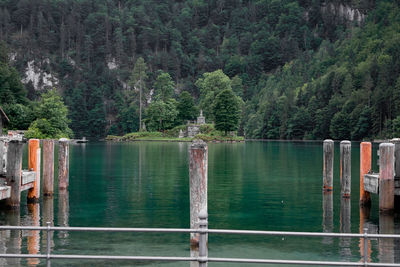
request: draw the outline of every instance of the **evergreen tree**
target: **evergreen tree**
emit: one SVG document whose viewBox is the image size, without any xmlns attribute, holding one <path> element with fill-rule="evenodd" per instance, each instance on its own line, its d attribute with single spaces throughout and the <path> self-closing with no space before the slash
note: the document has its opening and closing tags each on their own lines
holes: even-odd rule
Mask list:
<svg viewBox="0 0 400 267">
<path fill-rule="evenodd" d="M 157 96 L 163 101 L 165 102 L 166 101 L 173 96 L 175 87 L 175 83 L 173 82 L 171 77 L 168 73 L 162 72 L 157 76 L 155 83 L 154 81 L 154 87 L 156 95 Z"/>
<path fill-rule="evenodd" d="M 183 123 L 188 120 L 194 120 L 198 114 L 198 109 L 195 107 L 193 98 L 188 91 L 184 91 L 180 94 L 177 107 L 178 113 L 178 117 L 177 117 L 179 122 Z"/>
<path fill-rule="evenodd" d="M 147 70 L 147 66 L 143 58 L 139 57 L 136 62 L 133 70 L 129 80 L 129 86 L 130 86 L 139 93 L 139 129 L 143 128 L 142 127 L 142 120 L 143 100 L 143 96 L 146 92 L 146 81 L 148 77 L 146 72 Z"/>
<path fill-rule="evenodd" d="M 237 129 L 239 123 L 240 113 L 240 103 L 238 99 L 235 95 L 232 90 L 226 89 L 219 93 L 216 98 L 214 103 L 213 108 L 215 119 L 215 127 L 217 130 L 224 131 L 226 136 L 228 131 L 233 131 Z"/>
</svg>

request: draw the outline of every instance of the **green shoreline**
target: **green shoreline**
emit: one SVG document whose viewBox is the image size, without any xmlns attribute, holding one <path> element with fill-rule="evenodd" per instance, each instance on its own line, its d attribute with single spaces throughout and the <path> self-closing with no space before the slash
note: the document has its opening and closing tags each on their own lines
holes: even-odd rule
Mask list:
<svg viewBox="0 0 400 267">
<path fill-rule="evenodd" d="M 183 137 L 185 138 L 167 137 L 156 137 L 152 136 L 144 137 L 131 138 L 127 138 L 123 136 L 107 136 L 104 141 L 117 142 L 128 142 L 143 141 L 158 142 L 156 141 L 165 142 L 191 142 L 196 139 L 200 139 L 206 142 L 222 143 L 228 143 L 245 142 L 245 141 L 244 137 L 240 137 L 236 136 L 235 137 L 213 136 L 202 135 L 198 135 L 193 138 Z"/>
</svg>

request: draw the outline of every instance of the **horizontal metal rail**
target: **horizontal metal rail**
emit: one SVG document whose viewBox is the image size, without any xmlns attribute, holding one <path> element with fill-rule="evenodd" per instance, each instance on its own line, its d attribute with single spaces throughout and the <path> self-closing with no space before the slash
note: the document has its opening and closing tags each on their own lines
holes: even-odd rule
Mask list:
<svg viewBox="0 0 400 267">
<path fill-rule="evenodd" d="M 0 254 L 0 258 L 38 258 L 47 260 L 47 266 L 50 266 L 50 259 L 57 259 L 114 260 L 160 261 L 195 261 L 200 263 L 213 262 L 240 263 L 277 264 L 315 265 L 324 266 L 377 266 L 400 267 L 400 263 L 375 263 L 369 262 L 365 253 L 368 239 L 375 238 L 395 238 L 400 239 L 400 235 L 388 234 L 368 234 L 364 228 L 364 234 L 340 233 L 302 232 L 272 231 L 240 230 L 218 229 L 209 229 L 205 228 L 195 229 L 169 228 L 124 228 L 102 227 L 59 227 L 51 226 L 48 222 L 47 226 L 0 226 L 0 231 L 9 230 L 23 230 L 44 231 L 48 232 L 55 231 L 72 231 L 95 232 L 117 232 L 170 233 L 199 233 L 200 235 L 215 234 L 250 235 L 275 236 L 295 236 L 318 237 L 360 238 L 364 239 L 364 261 L 356 262 L 324 261 L 288 260 L 270 259 L 227 258 L 209 257 L 205 256 L 193 257 L 172 257 L 150 256 L 125 256 L 103 255 L 69 255 L 51 254 L 50 247 L 50 235 L 47 235 L 47 254 Z"/>
<path fill-rule="evenodd" d="M 390 234 L 368 234 L 364 234 L 342 233 L 306 232 L 273 231 L 244 230 L 216 229 L 197 229 L 175 228 L 128 228 L 106 227 L 62 227 L 50 226 L 49 228 L 45 226 L 0 226 L 0 231 L 5 230 L 40 230 L 63 231 L 105 232 L 138 232 L 171 233 L 204 233 L 221 234 L 244 235 L 258 235 L 281 236 L 291 236 L 326 237 L 337 237 L 360 238 L 368 237 L 369 238 L 400 238 L 400 235 Z"/>
</svg>

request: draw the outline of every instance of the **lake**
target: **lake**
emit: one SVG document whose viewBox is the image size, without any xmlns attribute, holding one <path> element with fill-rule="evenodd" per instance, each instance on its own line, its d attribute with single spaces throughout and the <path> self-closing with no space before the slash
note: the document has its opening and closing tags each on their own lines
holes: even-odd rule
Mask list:
<svg viewBox="0 0 400 267">
<path fill-rule="evenodd" d="M 324 231 L 360 233 L 359 186 L 359 143 L 352 143 L 352 193 L 348 208 L 352 217 L 340 217 L 339 144 L 335 143 L 334 191 L 331 199 L 322 194 L 322 142 L 254 142 L 223 144 L 209 144 L 208 208 L 209 216 L 209 228 L 220 229 L 235 229 L 320 232 Z M 25 200 L 19 213 L 0 211 L 0 224 L 32 225 L 33 220 L 43 225 L 50 220 L 57 226 L 128 227 L 144 227 L 189 228 L 189 198 L 188 143 L 149 142 L 117 143 L 100 142 L 70 146 L 70 185 L 68 194 L 59 194 L 57 189 L 54 198 L 41 200 L 38 210 L 29 210 Z M 274 237 L 219 235 L 209 235 L 209 257 L 262 258 L 279 259 L 356 261 L 360 259 L 360 239 L 299 237 Z M 55 232 L 52 236 L 52 250 L 57 254 L 123 255 L 162 256 L 190 256 L 189 234 Z M 38 238 L 36 250 L 45 254 L 46 234 L 42 233 L 39 237 L 32 231 L 13 232 L 3 231 L 0 237 L 0 253 L 28 252 L 28 240 Z M 369 218 L 361 220 L 370 232 L 378 232 L 380 220 L 382 232 L 399 232 L 398 218 L 378 216 L 378 195 L 373 195 Z M 379 244 L 378 240 L 372 240 L 370 255 L 374 261 L 387 261 L 400 262 L 399 243 L 394 241 Z M 120 266 L 132 266 L 135 262 L 123 261 L 114 262 L 95 260 L 52 260 L 53 266 L 85 266 L 89 265 L 106 266 L 113 264 Z M 0 265 L 17 266 L 45 266 L 45 261 L 18 259 L 0 259 Z M 189 266 L 189 263 L 138 262 L 138 265 L 155 266 Z M 376 153 L 377 145 L 373 145 L 373 164 L 376 171 Z M 227 263 L 209 263 L 209 266 L 227 266 Z M 333 206 L 333 215 L 322 207 Z M 232 264 L 228 266 L 249 266 L 248 264 Z M 25 169 L 27 164 L 27 152 L 25 154 Z M 252 264 L 251 266 L 275 266 Z M 21 198 L 26 200 L 26 192 Z"/>
</svg>

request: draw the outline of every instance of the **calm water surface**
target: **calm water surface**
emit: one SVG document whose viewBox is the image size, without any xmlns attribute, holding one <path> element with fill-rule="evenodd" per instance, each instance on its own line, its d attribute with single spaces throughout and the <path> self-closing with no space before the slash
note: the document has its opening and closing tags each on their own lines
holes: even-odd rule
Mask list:
<svg viewBox="0 0 400 267">
<path fill-rule="evenodd" d="M 345 232 L 360 233 L 359 186 L 359 143 L 352 143 L 352 191 L 351 202 L 341 204 L 347 207 L 348 215 L 341 213 L 339 174 L 339 144 L 335 148 L 334 192 L 331 198 L 322 195 L 322 142 L 247 142 L 235 144 L 209 144 L 209 176 L 208 199 L 210 228 L 294 231 L 331 232 Z M 42 199 L 38 209 L 31 211 L 25 203 L 19 213 L 0 212 L 0 224 L 32 225 L 34 221 L 43 225 L 49 220 L 58 226 L 129 227 L 158 227 L 189 228 L 189 202 L 188 143 L 137 142 L 133 143 L 92 143 L 85 145 L 70 145 L 70 186 L 68 194 L 56 194 L 53 199 Z M 360 261 L 360 239 L 346 239 L 290 237 L 267 237 L 222 235 L 209 235 L 209 257 L 271 258 L 276 259 L 321 260 Z M 189 236 L 185 234 L 167 234 L 57 232 L 51 236 L 53 253 L 61 254 L 190 256 Z M 3 231 L 0 237 L 0 253 L 35 252 L 27 245 L 35 239 L 37 251 L 45 253 L 46 233 L 38 235 L 32 231 L 13 232 Z M 398 233 L 397 217 L 379 217 L 377 196 L 374 196 L 369 218 L 362 220 L 365 226 L 372 232 Z M 53 260 L 52 266 L 108 266 L 112 264 L 119 266 L 145 265 L 150 266 L 189 266 L 189 263 L 109 262 L 105 261 Z M 383 243 L 372 239 L 370 257 L 376 261 L 399 262 L 398 243 L 393 241 Z M 15 266 L 44 266 L 46 262 L 35 260 L 10 260 L 0 259 L 0 265 Z M 210 263 L 209 266 L 227 266 L 227 263 Z M 232 264 L 228 266 L 250 266 L 246 264 Z M 21 198 L 26 199 L 26 192 Z"/>
</svg>

